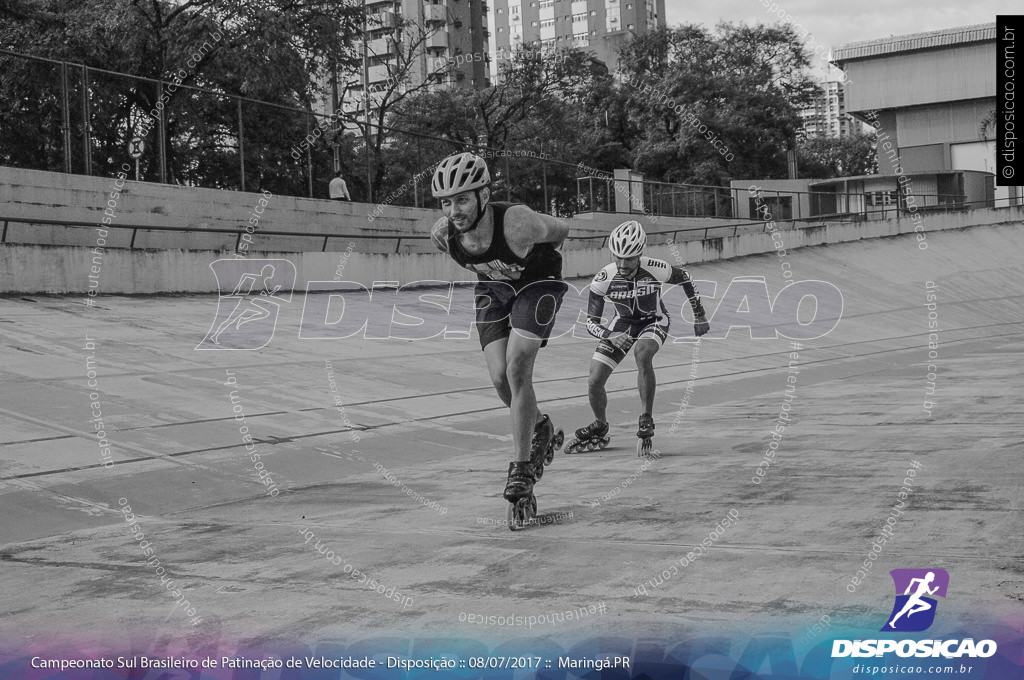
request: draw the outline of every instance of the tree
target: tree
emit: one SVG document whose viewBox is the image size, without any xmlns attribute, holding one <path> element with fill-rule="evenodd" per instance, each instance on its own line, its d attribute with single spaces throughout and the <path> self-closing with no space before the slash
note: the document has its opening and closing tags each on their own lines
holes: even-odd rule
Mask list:
<svg viewBox="0 0 1024 680">
<path fill-rule="evenodd" d="M 363 93 L 363 97 L 369 97 L 370 111 L 368 120 L 362 109 L 345 112 L 340 118 L 344 122 L 353 124 L 361 130 L 364 145 L 369 145 L 369 152 L 373 191 L 360 180 L 368 174 L 364 165 L 353 174 L 358 184 L 363 184 L 365 200 L 372 202 L 375 196 L 387 195 L 388 186 L 415 173 L 403 174 L 401 178 L 390 178 L 391 165 L 385 159 L 386 152 L 396 140 L 390 128 L 403 103 L 448 78 L 455 71 L 452 61 L 425 58 L 426 72 L 415 73 L 430 39 L 440 31 L 442 25 L 422 26 L 410 20 L 402 21 L 393 31 L 381 27 L 381 19 L 371 20 L 369 35 L 384 44 L 375 49 L 368 48 L 367 57 L 375 67 L 384 67 L 386 76 L 373 92 Z"/>
<path fill-rule="evenodd" d="M 997 113 L 995 108 L 991 108 L 979 123 L 978 134 L 984 141 L 988 141 L 990 133 L 996 131 L 996 119 Z"/>
<path fill-rule="evenodd" d="M 90 70 L 87 84 L 81 69 L 71 69 L 69 80 L 76 151 L 84 140 L 82 93 L 88 91 L 90 150 L 94 173 L 112 174 L 123 161 L 128 139 L 143 129 L 150 150 L 160 145 L 158 118 L 163 117 L 163 138 L 171 181 L 229 188 L 239 187 L 238 107 L 230 95 L 239 95 L 311 111 L 313 101 L 322 96 L 327 64 L 352 59 L 352 36 L 358 35 L 361 8 L 328 0 L 264 0 L 249 2 L 242 0 L 43 0 L 16 5 L 0 29 L 0 43 L 9 49 L 135 76 L 123 77 Z M 289 190 L 305 170 L 289 156 L 289 147 L 306 135 L 307 118 L 279 107 L 245 104 L 241 116 L 245 142 L 246 186 Z M 18 86 L 17 79 L 32 69 L 12 59 L 0 86 L 0 100 L 13 89 L 25 101 L 59 97 L 59 82 L 54 75 L 38 84 L 34 96 Z M 22 158 L 39 142 L 4 139 L 3 157 Z M 150 179 L 156 177 L 155 153 L 143 157 L 143 170 Z M 20 124 L 15 112 L 5 112 L 1 124 Z M 83 160 L 76 157 L 75 170 L 82 170 Z M 214 91 L 206 93 L 185 87 L 194 86 Z"/>
<path fill-rule="evenodd" d="M 809 59 L 793 27 L 720 23 L 713 33 L 699 24 L 653 31 L 628 42 L 620 54 L 619 73 L 628 88 L 630 113 L 637 127 L 646 132 L 632 151 L 633 166 L 651 179 L 724 186 L 731 177 L 769 178 L 786 176 L 786 151 L 791 148 L 800 124 L 798 111 L 811 100 L 815 87 L 808 73 Z"/>
<path fill-rule="evenodd" d="M 604 66 L 577 49 L 553 53 L 524 47 L 502 65 L 499 83 L 480 90 L 453 89 L 424 92 L 395 110 L 394 124 L 415 134 L 407 139 L 408 147 L 396 147 L 396 157 L 423 159 L 423 163 L 435 163 L 449 153 L 471 149 L 489 159 L 496 196 L 522 201 L 561 214 L 572 214 L 576 209 L 576 163 L 590 163 L 595 154 L 613 156 L 608 147 L 598 96 L 611 90 L 611 78 Z M 569 164 L 546 162 L 547 158 L 573 160 Z"/>
<path fill-rule="evenodd" d="M 824 179 L 874 174 L 877 170 L 876 142 L 874 134 L 857 134 L 841 138 L 817 137 L 800 140 L 797 147 L 799 174 L 804 177 Z"/>
</svg>

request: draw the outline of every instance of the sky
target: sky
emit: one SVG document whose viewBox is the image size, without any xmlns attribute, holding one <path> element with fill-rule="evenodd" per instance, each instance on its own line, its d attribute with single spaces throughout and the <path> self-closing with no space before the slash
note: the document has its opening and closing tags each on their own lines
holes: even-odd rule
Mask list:
<svg viewBox="0 0 1024 680">
<path fill-rule="evenodd" d="M 711 2 L 690 2 L 686 0 L 665 0 L 667 24 L 700 23 L 710 28 L 720 21 L 769 24 L 782 21 L 777 16 L 769 14 L 765 3 L 776 5 L 779 13 L 792 15 L 792 22 L 802 24 L 819 43 L 835 48 L 848 43 L 975 24 L 994 22 L 996 14 L 1024 14 L 1024 3 L 1020 0 L 919 0 L 857 0 L 837 2 L 833 0 L 717 0 Z"/>
</svg>

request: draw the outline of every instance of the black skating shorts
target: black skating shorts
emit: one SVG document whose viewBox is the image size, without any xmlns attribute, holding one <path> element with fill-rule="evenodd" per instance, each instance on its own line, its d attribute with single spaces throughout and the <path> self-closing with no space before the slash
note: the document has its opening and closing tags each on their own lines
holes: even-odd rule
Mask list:
<svg viewBox="0 0 1024 680">
<path fill-rule="evenodd" d="M 637 340 L 642 339 L 649 339 L 655 341 L 660 348 L 663 344 L 667 336 L 669 325 L 668 319 L 652 319 L 636 321 L 618 318 L 613 323 L 611 329 L 615 335 L 601 340 L 595 350 L 592 359 L 608 366 L 613 369 L 624 359 Z"/>
<path fill-rule="evenodd" d="M 545 345 L 554 325 L 555 317 L 568 286 L 562 280 L 546 279 L 526 284 L 517 289 L 508 283 L 497 281 L 479 281 L 475 289 L 476 320 L 482 349 L 494 341 L 509 337 L 514 330 L 528 337 L 543 339 L 541 346 Z"/>
</svg>

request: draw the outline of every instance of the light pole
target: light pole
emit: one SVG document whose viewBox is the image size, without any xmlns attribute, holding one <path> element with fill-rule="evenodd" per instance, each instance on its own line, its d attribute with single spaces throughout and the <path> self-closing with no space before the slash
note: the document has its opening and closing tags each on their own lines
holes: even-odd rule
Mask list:
<svg viewBox="0 0 1024 680">
<path fill-rule="evenodd" d="M 365 158 L 367 177 L 367 202 L 372 202 L 373 192 L 372 175 L 370 158 L 370 115 L 369 92 L 368 63 L 367 18 L 366 0 L 362 0 L 362 72 L 365 122 L 364 133 Z"/>
</svg>

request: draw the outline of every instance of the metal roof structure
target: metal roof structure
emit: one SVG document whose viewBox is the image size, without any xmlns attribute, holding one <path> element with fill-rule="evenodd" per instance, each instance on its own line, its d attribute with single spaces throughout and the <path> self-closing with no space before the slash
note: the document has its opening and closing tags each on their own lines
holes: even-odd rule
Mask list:
<svg viewBox="0 0 1024 680">
<path fill-rule="evenodd" d="M 996 23 L 986 23 L 939 30 L 852 43 L 839 47 L 832 53 L 833 61 L 837 63 L 886 55 L 896 54 L 949 46 L 996 40 Z"/>
</svg>

